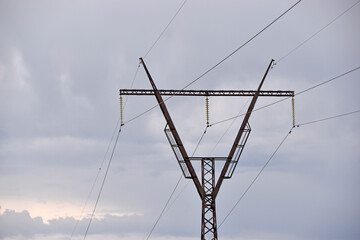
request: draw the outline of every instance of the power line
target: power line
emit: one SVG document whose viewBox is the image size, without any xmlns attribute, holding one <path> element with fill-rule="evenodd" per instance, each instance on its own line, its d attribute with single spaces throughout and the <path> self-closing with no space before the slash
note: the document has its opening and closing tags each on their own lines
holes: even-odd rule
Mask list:
<svg viewBox="0 0 360 240">
<path fill-rule="evenodd" d="M 220 137 L 218 141 L 213 148 L 210 153 L 210 155 L 211 155 L 213 151 L 217 148 L 218 144 L 220 143 L 223 138 L 228 132 L 231 128 L 232 126 L 235 122 L 236 118 L 234 118 L 230 125 L 228 127 L 224 132 L 222 136 Z M 248 103 L 249 103 L 250 99 L 250 97 L 245 103 L 238 113 L 239 116 L 243 110 Z M 209 125 L 212 126 L 212 125 L 213 124 Z"/>
<path fill-rule="evenodd" d="M 192 158 L 194 156 L 203 138 L 206 133 L 208 128 L 209 128 L 208 124 L 205 128 L 205 129 L 196 146 L 191 156 Z"/>
<path fill-rule="evenodd" d="M 252 186 L 266 167 L 274 156 L 285 141 L 295 127 L 294 125 L 290 130 L 285 137 L 278 146 L 274 152 L 267 161 L 255 177 L 248 187 L 244 192 L 239 199 L 231 209 L 229 212 L 222 221 L 219 226 L 219 229 L 221 226 L 226 220 L 229 216 L 234 210 L 239 203 L 247 193 Z M 350 115 L 357 113 L 360 113 L 360 110 L 355 110 L 357 111 L 354 111 L 329 117 L 321 119 L 303 123 L 296 125 L 296 127 L 312 124 L 329 120 L 336 118 L 342 117 Z"/>
<path fill-rule="evenodd" d="M 229 58 L 239 50 L 247 44 L 264 31 L 275 22 L 289 11 L 301 1 L 301 0 L 296 3 L 290 8 L 276 19 L 259 32 L 249 40 L 242 45 L 223 59 L 208 70 L 197 78 L 184 87 L 182 90 L 186 89 L 188 87 L 201 78 L 214 69 Z M 161 217 L 176 189 L 181 179 L 182 178 L 180 178 L 175 187 L 175 188 L 172 193 L 161 213 L 155 224 L 149 234 L 147 238 L 148 239 Z M 153 107 L 140 114 L 126 122 L 127 123 L 134 120 L 139 117 L 145 114 L 158 106 L 158 104 Z M 194 152 L 195 152 L 201 140 L 206 132 L 206 129 L 199 141 L 198 145 L 196 147 Z M 171 98 L 172 96 L 168 98 L 164 100 L 164 102 Z M 155 45 L 158 40 L 157 40 L 154 45 Z"/>
<path fill-rule="evenodd" d="M 164 213 L 164 212 L 168 205 L 177 188 L 183 177 L 182 173 L 174 188 L 162 210 L 159 216 L 155 222 L 147 237 L 146 236 L 146 240 L 148 240 L 150 237 L 155 228 L 162 217 Z"/>
<path fill-rule="evenodd" d="M 276 65 L 281 61 L 287 57 L 303 45 L 307 42 L 313 38 L 318 34 L 329 26 L 334 22 L 337 20 L 351 9 L 360 2 L 360 0 L 348 8 L 343 12 L 327 24 L 323 27 L 308 38 L 294 48 L 289 52 L 282 57 L 277 61 L 273 64 Z"/>
<path fill-rule="evenodd" d="M 341 77 L 359 69 L 360 67 L 358 67 L 344 73 L 323 82 L 314 86 L 304 90 L 294 95 L 299 95 L 303 93 L 311 90 L 322 85 L 330 82 Z M 151 235 L 153 231 L 160 219 L 163 215 L 168 205 L 182 178 L 182 174 L 176 185 L 165 205 L 155 224 L 154 225 L 147 238 L 148 240 Z M 258 175 L 253 181 L 249 187 L 241 198 L 243 197 L 250 188 L 257 178 L 261 173 L 268 163 L 272 158 L 275 154 L 278 149 L 279 149 L 283 142 L 281 142 L 281 143 Z M 288 99 L 289 98 L 285 98 L 285 99 L 280 100 L 264 106 L 259 108 L 253 110 L 256 111 L 265 108 Z M 237 118 L 243 115 L 243 114 L 237 116 L 209 125 L 211 126 L 230 120 Z M 327 120 L 333 118 L 342 116 L 358 112 L 359 111 L 354 111 L 356 112 L 353 112 L 337 116 L 321 120 L 313 121 L 315 122 Z M 194 154 L 200 143 L 203 137 L 206 132 L 206 128 L 198 143 L 193 154 Z M 159 105 L 155 105 L 155 106 L 142 113 L 141 115 L 145 114 L 153 109 Z M 312 123 L 314 122 L 309 122 L 311 123 L 305 123 L 301 125 L 303 125 Z M 226 217 L 219 227 L 221 226 L 221 225 L 225 220 L 228 216 L 226 216 Z M 132 119 L 127 122 L 129 122 L 136 119 Z M 176 198 L 175 200 L 179 197 L 180 193 Z M 170 96 L 168 99 L 164 100 L 164 102 L 170 98 Z M 238 203 L 233 207 L 235 208 Z M 173 201 L 171 205 L 175 202 Z M 285 139 L 282 141 L 285 141 L 286 137 Z"/>
<path fill-rule="evenodd" d="M 159 216 L 153 226 L 148 235 L 146 239 L 147 240 L 149 239 L 153 231 L 162 217 L 168 205 L 176 190 L 179 184 L 183 178 L 183 174 L 182 173 L 174 188 L 172 192 L 162 210 Z M 195 153 L 197 151 L 198 147 L 200 144 L 203 138 L 207 131 L 208 126 L 207 125 L 197 144 L 192 154 L 193 157 Z"/>
<path fill-rule="evenodd" d="M 249 42 L 263 31 L 273 23 L 277 20 L 277 19 L 269 25 L 242 46 L 233 52 L 222 60 L 207 71 L 201 75 L 196 79 L 185 86 L 182 90 L 188 87 L 201 78 L 211 71 L 219 65 L 230 57 L 241 48 Z M 291 132 L 291 130 L 290 130 L 273 154 L 263 167 L 250 185 L 241 198 L 236 204 L 234 207 L 235 208 L 238 203 L 251 187 L 265 168 L 276 153 Z M 181 176 L 176 185 L 175 188 L 171 194 L 171 195 L 161 213 L 147 238 L 148 239 L 156 226 L 156 225 L 162 216 L 165 210 L 175 191 L 178 186 L 182 176 Z M 145 114 L 158 106 L 159 105 L 156 105 L 136 117 L 126 122 L 127 123 Z M 196 147 L 195 152 L 200 142 L 206 131 L 207 130 L 205 130 L 197 146 Z M 233 209 L 232 209 L 220 225 L 219 227 L 221 226 Z M 168 97 L 164 102 L 171 98 L 172 97 Z M 356 112 L 351 112 L 353 113 L 344 114 L 346 115 L 351 114 Z M 337 117 L 342 116 L 344 115 L 338 115 L 340 116 L 335 116 Z M 295 4 L 295 5 L 299 3 L 301 0 Z M 155 45 L 158 40 L 153 44 Z M 304 125 L 307 124 L 311 124 L 309 123 L 305 123 Z M 260 109 L 256 109 L 254 111 L 258 110 Z M 317 120 L 320 121 L 324 121 L 322 120 Z M 301 92 L 302 93 L 306 91 Z"/>
<path fill-rule="evenodd" d="M 303 0 L 299 0 L 279 16 L 252 37 L 247 41 L 240 46 L 225 57 L 209 69 L 196 78 L 185 86 L 179 91 L 184 90 L 206 75 L 228 59 L 242 48 L 245 46 L 258 36 L 277 21 L 292 9 Z M 156 105 L 137 115 L 123 123 L 126 124 L 142 116 L 159 106 L 159 104 Z M 167 98 L 163 101 L 165 102 L 173 97 L 174 96 L 171 96 Z"/>
<path fill-rule="evenodd" d="M 309 88 L 308 88 L 297 93 L 295 93 L 295 96 L 299 95 L 311 90 L 320 86 L 328 83 L 346 75 L 350 73 L 360 69 L 360 66 L 346 72 L 339 75 L 328 80 L 322 82 Z M 263 106 L 255 109 L 254 108 L 253 112 L 269 107 L 276 104 L 284 101 L 290 98 L 291 97 L 285 97 L 284 99 L 278 100 L 274 102 Z M 242 116 L 246 114 L 239 114 L 241 115 L 237 115 L 211 124 L 211 126 L 226 122 L 237 118 Z"/>
<path fill-rule="evenodd" d="M 188 0 L 185 0 L 181 5 L 169 22 L 163 30 L 155 41 L 149 49 L 144 56 L 145 59 L 147 56 L 152 50 L 163 35 L 173 21 L 179 13 Z"/>
<path fill-rule="evenodd" d="M 121 120 L 120 117 L 119 117 L 113 132 L 112 136 L 110 140 L 106 151 L 103 159 L 99 168 L 97 172 L 97 174 L 91 188 L 86 200 L 83 208 L 80 215 L 80 219 L 78 220 L 77 221 L 71 234 L 70 239 L 71 240 L 76 230 L 84 211 L 89 200 L 96 184 L 98 180 L 98 178 L 102 169 L 111 145 Z M 133 86 L 140 67 L 140 65 L 138 65 L 131 82 L 130 88 L 134 87 Z M 128 99 L 128 95 L 127 98 L 125 99 L 124 108 L 122 109 L 125 109 L 127 104 Z M 121 127 L 120 130 L 121 132 Z"/>
<path fill-rule="evenodd" d="M 92 215 L 89 222 L 84 238 L 85 239 L 87 234 L 93 217 L 102 191 L 103 187 L 110 165 L 113 155 L 118 139 L 119 135 L 121 131 L 121 125 L 114 146 L 113 151 L 103 180 L 98 197 L 96 201 L 95 206 L 93 210 Z M 183 7 L 187 1 L 188 0 L 185 0 L 175 14 L 170 21 L 163 30 L 147 52 L 146 53 L 144 57 L 145 58 L 152 50 L 157 43 L 168 28 L 180 11 Z M 109 144 L 105 155 L 94 182 L 92 186 L 84 207 L 81 214 L 81 216 L 87 203 L 94 188 L 95 184 L 97 181 L 99 174 L 101 170 L 110 146 L 112 141 L 115 134 L 115 132 L 120 122 L 120 117 L 117 123 L 116 127 Z M 136 70 L 133 78 L 131 84 L 130 88 L 132 88 L 136 79 L 138 71 L 140 67 L 140 63 Z M 71 235 L 71 239 L 77 227 L 79 221 L 78 221 L 75 226 Z M 128 101 L 128 97 L 126 97 L 124 105 L 124 110 L 126 106 Z"/>
<path fill-rule="evenodd" d="M 140 69 L 140 65 L 139 63 L 138 67 L 137 67 L 132 80 L 130 87 L 130 89 L 132 88 L 136 79 L 138 73 L 139 67 Z M 127 104 L 128 98 L 130 96 L 126 96 L 125 102 L 124 104 L 124 108 L 123 108 L 124 110 Z"/>
<path fill-rule="evenodd" d="M 239 203 L 247 193 L 256 181 L 267 166 L 269 163 L 273 158 L 282 145 L 290 134 L 291 134 L 292 130 L 295 127 L 292 127 L 277 147 L 276 149 L 270 157 L 266 162 L 258 173 L 247 188 L 236 203 L 235 204 L 219 225 L 219 229 L 222 225 L 234 210 Z"/>
<path fill-rule="evenodd" d="M 235 121 L 235 119 L 234 119 L 227 129 L 224 132 L 212 149 L 209 154 L 210 156 L 212 153 L 216 148 L 226 134 L 230 129 L 234 123 Z M 184 186 L 176 197 L 171 204 L 168 209 L 170 209 L 176 201 L 184 191 L 186 189 L 190 182 L 187 182 L 185 186 Z M 245 107 L 246 105 L 250 100 L 250 98 L 243 106 L 239 112 L 239 115 Z M 207 127 L 211 127 L 213 125 L 210 125 Z"/>
<path fill-rule="evenodd" d="M 209 156 L 210 155 L 212 154 L 212 153 L 216 148 L 220 142 L 226 134 L 230 129 L 233 124 L 234 124 L 235 120 L 235 118 L 232 123 L 229 126 L 224 132 L 222 136 L 220 137 L 218 141 L 210 152 Z M 186 189 L 190 182 L 187 182 L 186 184 L 179 193 L 174 200 L 173 200 L 171 204 L 167 209 L 168 210 L 169 210 L 180 196 L 184 191 Z M 207 130 L 207 128 L 211 126 L 212 125 L 210 125 L 206 127 L 204 133 L 200 139 L 200 140 L 197 145 L 192 155 L 194 155 L 203 137 Z M 250 100 L 250 98 L 243 106 L 239 112 L 239 115 L 242 112 L 246 105 Z"/>
<path fill-rule="evenodd" d="M 109 142 L 108 146 L 102 161 L 100 166 L 97 172 L 97 174 L 95 178 L 89 193 L 82 209 L 80 216 L 75 225 L 71 234 L 70 239 L 71 240 L 75 232 L 80 221 L 82 217 L 88 202 L 91 196 L 97 181 L 103 166 L 106 159 L 107 153 L 108 155 L 109 150 L 117 129 L 120 123 L 120 119 L 118 119 L 117 123 L 110 141 Z"/>
<path fill-rule="evenodd" d="M 311 121 L 295 125 L 298 127 L 300 126 L 312 124 L 325 121 L 330 120 L 336 118 L 342 117 L 353 114 L 358 113 L 360 112 L 360 110 L 355 110 L 357 111 L 354 111 L 342 114 L 329 117 L 321 119 Z"/>
<path fill-rule="evenodd" d="M 169 22 L 166 26 L 162 31 L 155 41 L 145 54 L 144 57 L 145 59 L 148 55 L 153 49 L 157 43 L 174 20 L 184 6 L 188 0 L 185 0 L 181 5 Z M 139 63 L 136 71 L 133 78 L 130 89 L 133 85 L 137 75 L 140 65 L 140 63 Z M 139 117 L 143 115 L 157 107 L 157 105 L 149 109 L 142 114 L 139 115 L 138 117 Z M 124 109 L 126 105 L 128 100 L 128 95 L 125 101 L 124 107 Z M 125 124 L 130 121 L 128 121 L 123 124 Z"/>
<path fill-rule="evenodd" d="M 239 47 L 233 51 L 220 61 L 213 66 L 187 85 L 181 90 L 183 90 L 185 89 L 203 77 L 221 64 L 233 55 L 242 48 L 249 43 L 263 32 L 273 24 L 277 21 L 288 12 L 293 8 L 299 3 L 303 0 L 300 0 L 298 1 L 284 12 L 270 23 L 252 37 L 247 41 L 244 43 Z"/>
<path fill-rule="evenodd" d="M 181 5 L 169 22 L 152 45 L 148 50 L 144 56 L 145 59 L 152 50 L 163 35 L 173 21 L 179 13 L 188 0 L 185 0 Z M 148 239 L 152 233 L 157 224 L 161 217 L 173 194 L 177 187 L 180 182 L 181 178 L 180 178 L 177 183 L 172 193 L 171 194 L 169 199 L 165 205 L 165 206 L 156 222 L 155 223 L 148 236 L 146 239 Z M 130 88 L 131 89 L 133 85 L 137 75 L 140 65 L 141 64 L 139 64 L 134 75 Z M 125 103 L 124 107 L 125 109 L 128 100 L 128 96 L 125 101 Z M 149 109 L 152 110 L 153 108 Z"/>
<path fill-rule="evenodd" d="M 100 188 L 91 216 L 86 230 L 84 236 L 83 240 L 85 240 L 87 235 L 93 218 L 99 201 L 104 185 L 105 182 L 108 174 L 109 170 L 113 157 L 115 150 L 119 137 L 120 134 L 122 129 L 122 126 L 120 126 L 115 142 L 113 147 L 111 155 L 109 160 L 105 174 Z"/>
<path fill-rule="evenodd" d="M 313 89 L 330 82 L 335 80 L 350 73 L 360 69 L 360 65 L 359 67 L 357 67 L 344 73 L 339 75 L 335 77 L 320 83 L 314 86 L 299 92 L 295 94 L 296 95 L 294 96 L 299 95 L 303 93 Z"/>
</svg>

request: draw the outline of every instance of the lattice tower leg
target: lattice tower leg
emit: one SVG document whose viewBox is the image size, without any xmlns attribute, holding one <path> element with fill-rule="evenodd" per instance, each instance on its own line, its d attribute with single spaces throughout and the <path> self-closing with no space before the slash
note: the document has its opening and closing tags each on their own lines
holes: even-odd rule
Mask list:
<svg viewBox="0 0 360 240">
<path fill-rule="evenodd" d="M 213 196 L 213 192 L 215 184 L 215 158 L 203 158 L 201 162 L 202 184 L 203 189 L 206 194 L 202 200 L 202 214 L 201 237 L 202 240 L 217 240 L 217 226 L 216 217 L 215 200 Z"/>
</svg>

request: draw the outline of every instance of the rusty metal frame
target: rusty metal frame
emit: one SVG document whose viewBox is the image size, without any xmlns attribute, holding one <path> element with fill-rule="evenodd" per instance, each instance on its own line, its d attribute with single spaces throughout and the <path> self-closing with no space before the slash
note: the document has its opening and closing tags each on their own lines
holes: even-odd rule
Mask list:
<svg viewBox="0 0 360 240">
<path fill-rule="evenodd" d="M 236 137 L 227 159 L 219 177 L 218 181 L 214 190 L 214 197 L 215 199 L 219 191 L 221 185 L 223 181 L 228 170 L 230 164 L 237 149 L 238 144 L 242 136 L 242 135 L 245 131 L 247 124 L 248 126 L 248 121 L 254 108 L 255 104 L 257 100 L 262 86 L 267 75 L 274 60 L 272 59 L 264 75 L 254 96 L 253 97 L 245 116 L 241 126 Z"/>
<path fill-rule="evenodd" d="M 202 200 L 202 212 L 201 235 L 201 239 L 217 240 L 217 228 L 216 211 L 215 198 L 213 192 L 215 185 L 215 158 L 202 158 L 201 163 L 202 185 L 205 194 Z"/>
<path fill-rule="evenodd" d="M 208 239 L 217 240 L 217 232 L 216 211 L 215 200 L 224 179 L 231 178 L 238 162 L 251 130 L 250 126 L 248 122 L 257 100 L 259 96 L 264 96 L 287 97 L 294 96 L 294 91 L 283 91 L 279 90 L 273 91 L 266 91 L 260 90 L 274 60 L 271 61 L 256 91 L 250 90 L 158 90 L 142 58 L 139 59 L 144 68 L 152 86 L 153 90 L 141 89 L 120 89 L 120 95 L 154 95 L 167 122 L 164 131 L 168 140 L 177 159 L 184 176 L 192 179 L 202 201 L 202 212 L 201 235 L 202 240 Z M 228 156 L 226 157 L 189 157 L 182 142 L 163 100 L 162 95 L 181 96 L 252 96 L 252 99 Z M 201 184 L 192 165 L 191 161 L 201 161 Z M 225 161 L 218 180 L 215 179 L 215 161 Z"/>
<path fill-rule="evenodd" d="M 165 96 L 254 96 L 257 92 L 253 90 L 172 90 L 158 89 L 160 95 Z M 290 97 L 294 96 L 294 91 L 270 90 L 263 90 L 259 92 L 259 96 L 278 97 Z M 155 91 L 150 89 L 120 89 L 119 91 L 120 95 L 155 95 Z"/>
<path fill-rule="evenodd" d="M 192 179 L 201 198 L 203 198 L 204 194 L 201 183 L 200 182 L 192 165 L 190 161 L 187 153 L 184 147 L 179 135 L 171 118 L 164 101 L 163 101 L 162 97 L 155 84 L 142 58 L 140 58 L 140 61 L 144 67 L 145 70 L 151 84 L 153 88 L 155 96 L 157 100 L 163 114 L 165 118 L 169 129 L 172 135 L 174 141 L 179 151 L 186 166 L 190 176 Z"/>
</svg>

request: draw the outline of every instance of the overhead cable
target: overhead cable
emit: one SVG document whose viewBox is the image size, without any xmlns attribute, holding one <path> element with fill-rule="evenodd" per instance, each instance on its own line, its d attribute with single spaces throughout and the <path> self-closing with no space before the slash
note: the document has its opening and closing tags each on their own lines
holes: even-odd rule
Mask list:
<svg viewBox="0 0 360 240">
<path fill-rule="evenodd" d="M 209 69 L 196 78 L 185 86 L 180 90 L 179 91 L 185 90 L 187 88 L 206 75 L 228 59 L 242 48 L 245 46 L 258 36 L 277 21 L 303 0 L 299 0 L 279 16 L 257 33 L 244 43 L 225 57 Z M 139 114 L 125 122 L 124 124 L 126 124 L 144 115 L 157 107 L 159 104 L 156 105 Z M 171 96 L 167 98 L 163 101 L 165 102 L 173 97 L 174 96 Z"/>
<path fill-rule="evenodd" d="M 309 88 L 308 88 L 297 93 L 295 93 L 295 96 L 299 95 L 311 90 L 320 86 L 328 83 L 346 75 L 360 69 L 360 66 L 346 72 L 339 75 L 328 80 L 322 82 Z M 284 101 L 292 97 L 286 97 L 283 99 L 281 99 L 271 103 L 255 109 L 252 111 L 254 112 L 268 107 Z M 244 114 L 239 114 L 237 115 L 211 124 L 211 126 L 226 122 L 231 120 L 246 115 Z"/>
<path fill-rule="evenodd" d="M 282 145 L 291 133 L 294 127 L 293 126 L 282 140 L 273 153 L 270 157 L 265 163 L 258 173 L 241 196 L 225 217 L 220 223 L 218 228 L 220 228 L 226 220 L 234 210 L 239 203 L 244 197 L 256 181 L 264 170 L 268 165 Z"/>
<path fill-rule="evenodd" d="M 97 174 L 94 180 L 83 207 L 78 220 L 77 220 L 70 237 L 70 240 L 71 240 L 75 232 L 82 217 L 86 207 L 92 194 L 99 177 L 100 173 L 102 169 L 110 148 L 112 142 L 116 133 L 116 131 L 120 123 L 120 117 L 119 120 L 118 120 L 112 136 L 107 147 L 107 149 L 104 156 L 99 168 L 98 169 Z"/>
<path fill-rule="evenodd" d="M 160 220 L 163 216 L 165 212 L 166 209 L 168 209 L 167 207 L 175 192 L 178 187 L 179 184 L 183 178 L 183 174 L 182 173 L 174 188 L 168 199 L 161 212 L 159 216 L 155 222 L 146 239 L 147 240 L 149 239 L 152 233 Z M 207 128 L 210 126 L 206 126 L 206 127 L 197 144 L 191 156 L 192 157 L 193 157 L 197 150 L 203 138 L 207 131 Z"/>
<path fill-rule="evenodd" d="M 294 48 L 274 63 L 274 65 L 276 65 L 281 61 L 287 57 L 303 45 L 307 42 L 313 38 L 318 34 L 329 26 L 337 20 L 351 9 L 359 3 L 360 3 L 360 0 L 359 1 L 355 3 L 348 8 L 343 12 L 331 21 L 323 27 L 308 38 Z"/>
<path fill-rule="evenodd" d="M 110 148 L 111 144 L 112 143 L 117 130 L 122 119 L 119 116 L 119 118 L 114 129 L 112 136 L 110 140 L 106 151 L 102 161 L 98 170 L 95 178 L 89 193 L 86 200 L 83 208 L 81 212 L 79 220 L 78 219 L 75 225 L 71 234 L 70 239 L 71 240 L 76 230 L 85 209 L 93 191 L 96 184 L 98 180 L 98 178 L 102 169 Z M 132 88 L 138 72 L 140 65 L 138 65 L 131 82 L 130 88 Z M 128 99 L 128 95 L 125 100 L 124 107 L 121 109 L 123 110 L 125 109 L 127 104 Z"/>
<path fill-rule="evenodd" d="M 182 89 L 180 90 L 184 90 L 185 89 L 203 77 L 213 70 L 229 58 L 249 43 L 263 32 L 277 21 L 292 9 L 303 0 L 299 0 L 279 16 L 261 30 L 248 40 L 240 46 L 225 57 L 213 66 L 198 77 L 188 84 Z"/>
<path fill-rule="evenodd" d="M 146 53 L 143 58 L 146 58 L 147 56 L 152 50 L 163 35 L 175 18 L 179 13 L 188 0 L 185 0 L 181 5 L 169 22 L 163 30 L 155 41 Z"/>
<path fill-rule="evenodd" d="M 153 49 L 157 43 L 163 35 L 173 21 L 179 13 L 184 6 L 188 0 L 185 0 L 181 5 L 169 22 L 160 34 L 152 45 L 145 54 L 144 57 L 145 59 L 148 55 Z M 140 63 L 139 63 L 133 78 L 130 88 L 131 89 L 134 84 L 136 78 L 140 65 Z M 125 101 L 124 107 L 124 109 L 126 105 L 128 100 L 128 95 Z M 157 106 L 155 106 L 144 113 L 144 114 L 150 111 L 156 107 Z M 128 122 L 123 123 L 124 124 Z M 142 113 L 141 116 L 143 115 Z"/>
<path fill-rule="evenodd" d="M 210 155 L 211 155 L 221 141 L 231 128 L 233 124 L 234 124 L 236 119 L 235 118 L 224 132 L 212 149 L 209 154 Z M 189 180 L 184 187 L 181 190 L 172 202 L 168 209 L 170 209 L 176 201 L 185 190 L 189 184 L 190 182 Z M 248 100 L 243 106 L 240 110 L 238 114 L 240 114 L 243 110 L 247 104 L 250 100 L 249 98 Z M 207 126 L 210 127 L 211 127 L 211 125 Z M 197 150 L 197 147 L 196 148 Z"/>
<path fill-rule="evenodd" d="M 335 77 L 320 83 L 314 86 L 299 92 L 295 94 L 296 95 L 294 96 L 299 95 L 303 93 L 313 89 L 330 82 L 337 79 L 350 73 L 360 69 L 360 66 L 359 66 L 355 68 L 350 70 Z"/>
<path fill-rule="evenodd" d="M 325 121 L 330 120 L 336 118 L 343 117 L 349 115 L 355 114 L 356 113 L 360 113 L 360 110 L 355 110 L 357 111 L 354 111 L 346 113 L 333 116 L 321 119 L 311 121 L 302 123 L 295 125 L 298 127 L 300 126 L 312 124 Z"/>
<path fill-rule="evenodd" d="M 185 0 L 172 18 L 160 34 L 156 40 L 148 50 L 144 56 L 144 58 L 150 53 L 162 36 L 168 28 L 188 0 Z M 81 214 L 82 216 L 85 206 L 86 206 L 92 192 L 96 183 L 104 162 L 105 161 L 105 157 L 104 157 L 94 182 L 92 186 L 89 194 L 84 207 Z M 88 231 L 98 202 L 106 177 L 108 170 L 108 169 L 107 169 L 100 191 L 100 192 L 93 211 L 92 216 L 88 225 L 84 238 L 84 240 L 86 236 Z M 136 70 L 132 80 L 130 88 L 134 87 L 133 86 L 138 73 L 139 67 L 140 69 L 140 64 L 139 64 Z M 71 235 L 71 239 L 77 227 L 79 221 L 78 221 L 75 226 Z M 107 150 L 105 156 L 107 155 L 109 148 L 114 136 L 114 133 L 111 139 Z M 113 153 L 115 148 L 119 135 L 121 131 L 121 126 L 114 146 Z M 122 110 L 126 107 L 128 100 L 128 95 L 125 100 L 124 106 Z M 115 132 L 120 122 L 121 118 L 120 117 L 116 125 Z M 112 155 L 108 166 L 108 168 L 109 168 L 112 157 Z"/>
<path fill-rule="evenodd" d="M 221 226 L 226 220 L 234 210 L 236 207 L 246 194 L 253 185 L 263 171 L 277 152 L 281 146 L 285 141 L 295 127 L 312 124 L 329 120 L 336 118 L 342 117 L 357 113 L 360 113 L 360 110 L 355 110 L 357 111 L 354 111 L 325 118 L 308 122 L 302 123 L 292 127 L 285 137 L 278 146 L 274 152 L 261 169 L 247 188 L 244 192 L 239 199 L 231 209 L 219 225 L 219 229 Z"/>
<path fill-rule="evenodd" d="M 156 227 L 158 223 L 162 217 L 168 205 L 176 190 L 183 177 L 183 175 L 182 173 L 176 184 L 167 201 L 166 202 L 166 203 L 163 208 L 159 216 L 155 222 L 147 237 L 146 236 L 146 240 L 148 240 Z"/>
<path fill-rule="evenodd" d="M 89 230 L 91 224 L 97 207 L 102 191 L 108 174 L 109 170 L 113 157 L 115 150 L 119 137 L 120 134 L 122 129 L 122 126 L 120 126 L 115 142 L 113 147 L 111 155 L 109 160 L 105 174 L 97 197 L 93 210 L 87 226 L 87 228 L 85 232 L 83 240 L 85 240 Z"/>
</svg>

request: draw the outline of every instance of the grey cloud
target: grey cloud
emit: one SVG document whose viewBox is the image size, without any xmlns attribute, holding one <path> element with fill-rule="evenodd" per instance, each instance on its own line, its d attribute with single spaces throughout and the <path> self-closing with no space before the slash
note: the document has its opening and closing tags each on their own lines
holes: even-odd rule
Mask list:
<svg viewBox="0 0 360 240">
<path fill-rule="evenodd" d="M 0 215 L 0 222 L 1 226 L 0 231 L 0 239 L 6 239 L 10 237 L 22 236 L 28 238 L 32 238 L 37 235 L 57 235 L 55 234 L 68 235 L 69 239 L 75 226 L 78 226 L 74 234 L 74 236 L 84 235 L 86 227 L 89 221 L 89 218 L 84 218 L 79 222 L 72 217 L 50 219 L 46 224 L 41 217 L 32 218 L 28 211 L 17 212 L 13 210 L 5 209 Z M 143 227 L 143 217 L 138 215 L 128 216 L 116 216 L 109 214 L 100 219 L 94 218 L 92 223 L 92 227 L 89 233 L 90 235 L 103 234 L 127 234 L 136 232 L 139 227 Z"/>
<path fill-rule="evenodd" d="M 5 225 L 0 224 L 0 229 L 14 240 L 18 232 L 29 238 L 47 239 L 52 234 L 70 233 L 75 222 L 66 205 L 81 207 L 101 164 L 119 116 L 118 88 L 129 88 L 138 64 L 138 58 L 143 56 L 179 5 L 173 1 L 101 1 L 83 2 L 41 1 L 0 1 L 0 196 L 5 207 L 11 201 L 43 202 L 49 205 L 54 201 L 64 202 L 63 209 L 70 217 L 49 220 L 49 225 L 39 218 L 31 218 L 32 211 L 16 212 L 7 209 L 0 216 Z M 263 174 L 220 230 L 221 235 L 233 239 L 325 239 L 338 238 L 351 240 L 359 238 L 359 218 L 358 203 L 360 199 L 358 169 L 359 149 L 359 114 L 295 129 Z M 290 2 L 250 1 L 235 2 L 189 1 L 145 60 L 159 88 L 179 89 L 199 76 L 261 29 L 289 6 Z M 123 217 L 109 215 L 95 221 L 90 230 L 93 238 L 97 234 L 112 233 L 120 237 L 129 232 L 145 236 L 159 214 L 181 173 L 177 162 L 163 132 L 165 123 L 160 110 L 156 109 L 127 124 L 123 128 L 99 205 L 106 209 L 140 213 L 144 215 Z M 271 58 L 277 60 L 327 23 L 354 1 L 304 1 L 278 22 L 218 67 L 191 86 L 192 89 L 255 89 Z M 288 89 L 298 92 L 356 67 L 358 63 L 360 35 L 356 29 L 359 18 L 357 6 L 320 34 L 275 66 L 270 72 L 263 89 Z M 233 178 L 223 184 L 217 203 L 219 222 L 233 205 L 291 127 L 291 106 L 289 100 L 254 113 L 249 121 L 253 129 Z M 296 119 L 298 124 L 358 109 L 359 72 L 358 71 L 296 97 Z M 191 182 L 184 192 L 166 213 L 153 234 L 159 237 L 198 237 L 200 230 L 200 200 Z M 205 127 L 205 107 L 203 98 L 173 98 L 166 103 L 189 153 L 194 149 Z M 210 120 L 214 122 L 235 116 L 248 99 L 224 99 L 210 98 Z M 129 97 L 124 114 L 127 121 L 156 104 L 154 97 Z M 232 121 L 209 128 L 196 155 L 207 155 Z M 240 117 L 213 153 L 217 155 L 226 155 L 239 127 Z M 146 75 L 141 66 L 133 88 L 151 88 Z M 257 107 L 271 103 L 277 99 L 260 98 Z M 90 198 L 91 207 L 99 188 L 99 180 Z M 103 165 L 100 180 L 107 165 Z M 182 180 L 180 190 L 187 184 Z M 80 226 L 87 225 L 84 218 Z M 105 158 L 107 164 L 109 152 Z"/>
<path fill-rule="evenodd" d="M 25 211 L 20 212 L 16 212 L 12 210 L 6 210 L 0 214 L 0 222 L 1 226 L 0 231 L 0 238 L 3 239 L 10 236 L 22 235 L 26 237 L 31 237 L 40 232 L 42 232 L 46 229 L 43 221 L 41 217 L 33 218 L 29 215 L 29 212 Z"/>
</svg>

